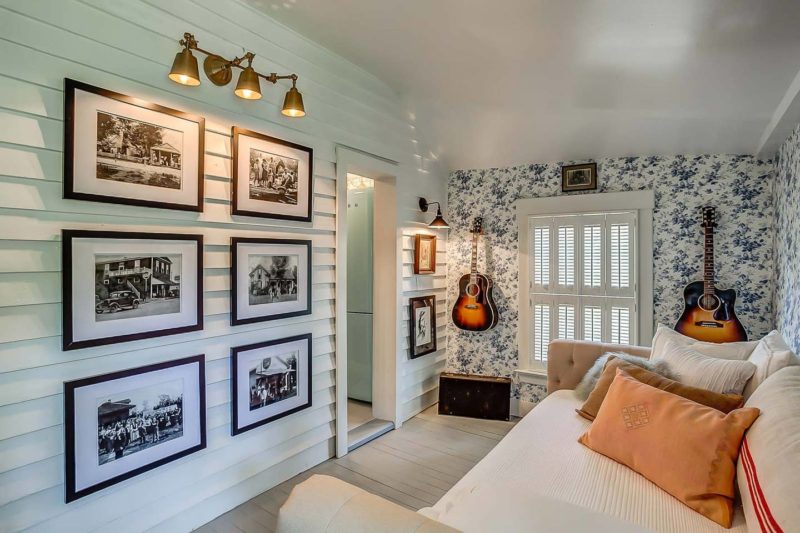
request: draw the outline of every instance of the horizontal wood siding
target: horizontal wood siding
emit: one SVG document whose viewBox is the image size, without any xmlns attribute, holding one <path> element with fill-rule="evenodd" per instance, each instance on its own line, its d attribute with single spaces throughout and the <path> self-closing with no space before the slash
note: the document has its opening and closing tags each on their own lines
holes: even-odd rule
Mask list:
<svg viewBox="0 0 800 533">
<path fill-rule="evenodd" d="M 386 85 L 350 63 L 288 29 L 239 0 L 128 0 L 119 3 L 102 0 L 0 0 L 0 329 L 0 531 L 143 531 L 187 531 L 334 455 L 335 416 L 335 346 L 336 190 L 335 145 L 342 144 L 398 161 L 404 173 L 416 177 L 401 184 L 404 224 L 417 222 L 413 193 L 422 178 L 443 199 L 443 177 L 417 173 L 414 147 L 398 96 Z M 75 502 L 64 505 L 63 381 L 179 358 L 198 353 L 206 353 L 208 448 Z M 67 352 L 61 352 L 61 230 L 65 228 L 192 233 L 204 235 L 204 331 Z M 63 77 L 68 77 L 206 117 L 204 205 L 203 214 L 62 199 Z M 313 407 L 239 436 L 230 437 L 230 347 L 307 332 L 313 333 Z M 313 224 L 231 216 L 231 125 L 244 127 L 314 148 Z M 230 319 L 229 241 L 232 236 L 308 238 L 312 240 L 312 315 L 231 328 Z M 255 51 L 258 71 L 296 72 L 309 115 L 301 120 L 286 119 L 279 112 L 286 86 L 263 84 L 264 100 L 248 103 L 233 96 L 233 86 L 218 88 L 204 78 L 201 87 L 185 88 L 168 81 L 167 74 L 183 31 L 194 32 L 203 47 L 232 57 L 244 49 Z M 403 403 L 420 403 L 440 362 L 406 361 L 401 366 Z M 410 272 L 410 249 L 404 239 L 404 295 L 417 294 L 419 281 Z M 443 327 L 440 332 L 441 354 L 444 350 Z M 429 283 L 443 283 L 438 274 Z"/>
</svg>

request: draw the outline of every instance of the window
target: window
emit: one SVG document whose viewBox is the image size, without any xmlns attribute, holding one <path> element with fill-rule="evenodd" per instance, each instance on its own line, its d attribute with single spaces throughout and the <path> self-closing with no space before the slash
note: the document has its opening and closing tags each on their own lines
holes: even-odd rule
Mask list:
<svg viewBox="0 0 800 533">
<path fill-rule="evenodd" d="M 530 367 L 545 367 L 550 339 L 562 338 L 625 344 L 635 343 L 637 327 L 632 321 L 636 315 L 638 296 L 637 292 L 635 260 L 637 217 L 637 211 L 614 211 L 540 216 L 528 216 L 529 256 L 528 288 L 529 352 Z"/>
</svg>

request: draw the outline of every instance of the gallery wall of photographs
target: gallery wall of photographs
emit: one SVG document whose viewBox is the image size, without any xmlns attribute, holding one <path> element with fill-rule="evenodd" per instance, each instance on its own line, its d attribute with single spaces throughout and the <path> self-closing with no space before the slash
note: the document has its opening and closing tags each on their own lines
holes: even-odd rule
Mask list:
<svg viewBox="0 0 800 533">
<path fill-rule="evenodd" d="M 64 382 L 65 499 L 68 503 L 206 448 L 209 430 L 220 432 L 222 424 L 207 427 L 207 394 L 223 392 L 207 379 L 228 367 L 228 432 L 232 437 L 313 407 L 315 378 L 333 380 L 325 371 L 314 373 L 314 357 L 320 355 L 322 368 L 331 368 L 331 350 L 317 355 L 308 321 L 285 322 L 298 316 L 328 322 L 333 312 L 333 254 L 314 254 L 316 249 L 334 248 L 331 221 L 333 185 L 314 176 L 314 151 L 310 147 L 233 125 L 222 142 L 231 156 L 222 164 L 228 175 L 214 177 L 206 188 L 208 151 L 205 118 L 71 79 L 64 79 L 64 200 L 120 205 L 115 215 L 101 216 L 103 229 L 86 229 L 87 224 L 68 224 L 61 228 L 62 300 L 62 351 L 70 353 L 109 345 L 124 353 L 132 365 L 107 373 L 88 372 Z M 185 354 L 209 345 L 182 337 L 179 350 L 164 338 L 162 347 L 151 343 L 142 350 L 124 345 L 164 337 L 191 335 L 213 339 L 225 326 L 237 330 L 237 344 L 211 353 Z M 225 217 L 232 227 L 221 228 L 204 215 L 207 207 L 225 204 L 231 209 Z M 191 213 L 177 233 L 159 223 L 167 210 Z M 222 182 L 226 198 L 222 203 L 212 192 Z M 131 224 L 125 210 L 141 214 L 140 224 Z M 314 200 L 321 211 L 316 222 L 313 216 Z M 316 288 L 314 270 L 318 264 L 321 278 Z M 322 194 L 315 198 L 315 183 L 321 183 Z M 270 329 L 264 324 L 275 321 L 283 327 Z M 315 295 L 322 304 L 314 309 Z"/>
</svg>

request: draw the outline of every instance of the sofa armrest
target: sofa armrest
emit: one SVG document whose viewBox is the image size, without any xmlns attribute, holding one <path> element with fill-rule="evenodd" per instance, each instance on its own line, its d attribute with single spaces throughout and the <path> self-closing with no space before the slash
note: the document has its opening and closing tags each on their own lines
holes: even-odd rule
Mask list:
<svg viewBox="0 0 800 533">
<path fill-rule="evenodd" d="M 419 514 L 336 478 L 322 475 L 313 475 L 307 480 L 294 487 L 289 497 L 280 509 L 276 529 L 278 533 L 363 533 L 380 532 L 459 533 L 457 530 Z"/>
<path fill-rule="evenodd" d="M 588 370 L 601 355 L 607 352 L 622 352 L 641 357 L 649 358 L 651 349 L 647 347 L 599 343 L 597 342 L 558 339 L 550 342 L 548 349 L 547 374 L 547 390 L 548 394 L 561 389 L 574 389 L 579 383 Z"/>
</svg>

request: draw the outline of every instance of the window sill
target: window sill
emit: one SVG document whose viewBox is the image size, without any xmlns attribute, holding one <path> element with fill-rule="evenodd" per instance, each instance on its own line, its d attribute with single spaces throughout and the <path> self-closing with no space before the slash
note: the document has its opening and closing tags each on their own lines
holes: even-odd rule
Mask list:
<svg viewBox="0 0 800 533">
<path fill-rule="evenodd" d="M 516 376 L 520 383 L 525 383 L 546 386 L 547 382 L 547 372 L 543 369 L 518 369 L 514 371 Z"/>
</svg>

